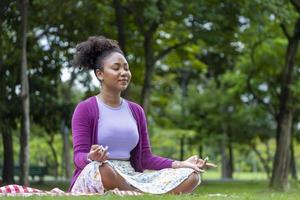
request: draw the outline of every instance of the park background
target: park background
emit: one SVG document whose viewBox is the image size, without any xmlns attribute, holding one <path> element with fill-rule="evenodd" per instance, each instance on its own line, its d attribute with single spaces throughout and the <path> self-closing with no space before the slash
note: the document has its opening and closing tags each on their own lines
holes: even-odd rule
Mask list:
<svg viewBox="0 0 300 200">
<path fill-rule="evenodd" d="M 71 130 L 70 123 L 73 111 L 78 102 L 99 92 L 99 83 L 95 80 L 93 72 L 74 67 L 72 61 L 76 45 L 90 36 L 101 35 L 117 40 L 126 55 L 133 76 L 129 89 L 122 95 L 142 105 L 147 115 L 152 148 L 155 154 L 180 160 L 185 159 L 194 154 L 208 158 L 219 167 L 204 174 L 204 180 L 213 180 L 212 185 L 235 180 L 261 181 L 264 188 L 269 187 L 287 191 L 299 187 L 298 171 L 300 162 L 300 130 L 299 107 L 300 85 L 299 76 L 300 72 L 298 47 L 300 38 L 300 1 L 296 0 L 210 0 L 105 0 L 101 1 L 67 0 L 28 0 L 13 1 L 1 0 L 0 5 L 0 77 L 0 135 L 0 155 L 1 185 L 15 182 L 25 185 L 36 182 L 29 177 L 29 166 L 48 167 L 44 181 L 50 180 L 59 182 L 66 188 L 73 172 Z M 17 171 L 11 170 L 20 167 Z"/>
</svg>

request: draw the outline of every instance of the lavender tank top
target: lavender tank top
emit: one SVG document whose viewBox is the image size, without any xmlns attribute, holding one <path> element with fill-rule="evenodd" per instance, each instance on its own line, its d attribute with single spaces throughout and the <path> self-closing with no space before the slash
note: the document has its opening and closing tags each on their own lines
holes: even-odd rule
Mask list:
<svg viewBox="0 0 300 200">
<path fill-rule="evenodd" d="M 130 153 L 135 147 L 138 144 L 139 138 L 138 130 L 136 122 L 130 110 L 128 103 L 125 99 L 121 98 L 121 105 L 118 107 L 112 107 L 106 104 L 97 97 L 97 101 L 100 113 L 99 112 L 98 129 L 98 144 L 104 147 L 108 145 L 109 159 L 115 159 L 130 160 Z"/>
</svg>

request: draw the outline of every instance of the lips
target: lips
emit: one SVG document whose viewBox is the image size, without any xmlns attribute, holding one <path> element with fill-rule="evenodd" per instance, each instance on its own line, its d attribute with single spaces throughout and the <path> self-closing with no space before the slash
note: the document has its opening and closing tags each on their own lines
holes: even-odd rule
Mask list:
<svg viewBox="0 0 300 200">
<path fill-rule="evenodd" d="M 118 81 L 123 85 L 127 85 L 128 83 L 128 79 L 123 79 Z"/>
</svg>

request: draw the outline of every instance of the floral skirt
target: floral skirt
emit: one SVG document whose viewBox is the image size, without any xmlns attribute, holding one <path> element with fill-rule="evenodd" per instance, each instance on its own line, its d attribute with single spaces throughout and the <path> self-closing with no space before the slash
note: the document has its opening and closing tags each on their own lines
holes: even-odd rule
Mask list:
<svg viewBox="0 0 300 200">
<path fill-rule="evenodd" d="M 114 160 L 110 160 L 106 162 L 115 169 L 118 173 L 121 176 L 132 186 L 140 191 L 145 193 L 156 194 L 163 194 L 168 192 L 175 188 L 185 180 L 195 171 L 189 168 L 180 168 L 176 169 L 168 168 L 156 171 L 144 171 L 143 173 L 137 172 L 134 169 L 131 165 L 129 161 Z M 104 193 L 104 188 L 101 181 L 101 175 L 99 169 L 99 167 L 103 164 L 98 162 L 94 161 L 86 166 L 81 173 L 74 184 L 71 192 L 91 192 Z M 198 185 L 202 182 L 199 175 L 199 181 Z"/>
</svg>

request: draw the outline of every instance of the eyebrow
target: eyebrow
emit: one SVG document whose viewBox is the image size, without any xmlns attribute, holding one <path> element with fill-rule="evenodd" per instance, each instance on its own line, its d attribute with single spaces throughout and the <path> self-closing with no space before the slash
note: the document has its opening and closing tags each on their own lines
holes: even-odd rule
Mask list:
<svg viewBox="0 0 300 200">
<path fill-rule="evenodd" d="M 122 65 L 122 63 L 116 62 L 114 63 L 112 64 L 114 65 Z M 126 63 L 123 64 L 128 65 L 127 61 Z"/>
</svg>

